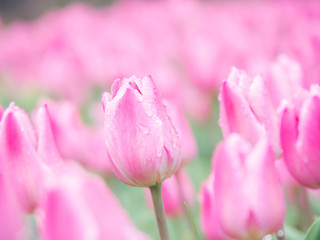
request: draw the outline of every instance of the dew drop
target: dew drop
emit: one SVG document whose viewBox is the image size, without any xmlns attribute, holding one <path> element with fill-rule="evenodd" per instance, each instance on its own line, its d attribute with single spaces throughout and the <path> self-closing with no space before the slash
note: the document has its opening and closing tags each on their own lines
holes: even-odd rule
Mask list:
<svg viewBox="0 0 320 240">
<path fill-rule="evenodd" d="M 105 107 L 105 114 L 109 116 L 111 112 L 110 107 L 106 106 Z"/>
<path fill-rule="evenodd" d="M 172 142 L 173 148 L 176 148 L 177 146 L 176 140 L 174 138 Z"/>
<path fill-rule="evenodd" d="M 158 118 L 156 118 L 155 123 L 156 124 L 160 126 L 162 125 L 162 121 Z"/>
<path fill-rule="evenodd" d="M 149 134 L 149 128 L 142 125 L 139 125 L 139 129 L 145 134 Z"/>
<path fill-rule="evenodd" d="M 171 135 L 175 136 L 173 135 L 176 135 L 176 133 L 174 129 L 172 127 L 170 131 Z"/>
<path fill-rule="evenodd" d="M 162 155 L 162 148 L 161 147 L 157 149 L 157 157 L 161 157 Z"/>
<path fill-rule="evenodd" d="M 153 114 L 152 110 L 147 110 L 146 113 L 147 116 L 151 117 Z"/>
</svg>

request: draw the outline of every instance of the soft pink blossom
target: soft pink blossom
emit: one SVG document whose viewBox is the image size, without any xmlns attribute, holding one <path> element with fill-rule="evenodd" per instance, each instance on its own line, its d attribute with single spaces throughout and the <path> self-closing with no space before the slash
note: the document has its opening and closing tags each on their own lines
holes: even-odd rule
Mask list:
<svg viewBox="0 0 320 240">
<path fill-rule="evenodd" d="M 268 142 L 265 138 L 259 140 L 253 147 L 240 136 L 236 134 L 232 134 L 222 143 L 217 148 L 214 155 L 214 172 L 215 176 L 214 187 L 214 191 L 219 222 L 223 230 L 228 236 L 238 239 L 261 239 L 264 235 L 276 232 L 283 227 L 285 212 L 285 204 L 279 178 L 274 165 L 274 159 L 272 150 Z"/>
<path fill-rule="evenodd" d="M 319 162 L 320 152 L 319 144 L 320 128 L 320 89 L 319 85 L 313 85 L 308 95 L 301 98 L 292 105 L 287 105 L 283 112 L 283 115 L 281 121 L 281 130 L 280 134 L 284 160 L 289 171 L 298 182 L 310 188 L 320 188 L 320 177 L 317 170 L 320 166 L 320 160 Z"/>
<path fill-rule="evenodd" d="M 179 168 L 181 161 L 181 150 L 177 132 L 168 116 L 157 89 L 151 77 L 146 77 L 139 79 L 134 76 L 129 78 L 118 79 L 114 83 L 111 90 L 111 94 L 105 93 L 102 98 L 102 101 L 105 113 L 106 142 L 108 153 L 114 174 L 122 181 L 130 185 L 137 186 L 151 186 L 161 182 L 175 173 Z"/>
<path fill-rule="evenodd" d="M 105 145 L 105 137 L 103 125 L 93 126 L 87 126 L 82 120 L 80 112 L 75 104 L 69 101 L 63 101 L 59 102 L 51 100 L 42 100 L 41 103 L 46 103 L 51 116 L 51 121 L 54 139 L 57 145 L 59 151 L 63 158 L 69 160 L 74 160 L 89 168 L 105 173 L 110 174 L 111 172 L 111 168 L 107 156 L 107 151 Z M 100 105 L 100 111 L 102 111 Z"/>
<path fill-rule="evenodd" d="M 37 112 L 36 125 L 36 130 L 33 126 L 27 114 L 20 108 L 11 103 L 4 113 L 1 121 L 0 136 L 0 145 L 2 146 L 0 152 L 1 165 L 1 170 L 4 182 L 11 188 L 20 205 L 24 211 L 30 213 L 38 203 L 38 199 L 43 192 L 45 187 L 46 179 L 51 172 L 51 168 L 55 168 L 60 164 L 61 160 L 60 156 L 55 146 L 52 134 L 50 118 L 47 108 L 44 104 Z"/>
<path fill-rule="evenodd" d="M 102 179 L 98 177 L 85 172 L 77 166 L 70 165 L 59 172 L 44 196 L 36 212 L 40 235 L 45 240 L 91 240 L 114 239 L 126 240 L 127 239 L 150 239 L 144 234 L 135 227 L 127 214 L 111 191 Z"/>
</svg>

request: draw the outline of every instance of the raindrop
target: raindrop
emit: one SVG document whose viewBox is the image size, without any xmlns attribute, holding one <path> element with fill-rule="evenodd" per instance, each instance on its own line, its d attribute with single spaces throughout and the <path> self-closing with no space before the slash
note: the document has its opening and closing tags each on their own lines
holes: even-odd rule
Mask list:
<svg viewBox="0 0 320 240">
<path fill-rule="evenodd" d="M 110 108 L 111 107 L 105 106 L 105 114 L 109 116 L 111 111 Z"/>
<path fill-rule="evenodd" d="M 162 155 L 162 148 L 161 147 L 157 149 L 157 157 L 161 157 Z"/>
<path fill-rule="evenodd" d="M 151 117 L 153 114 L 152 110 L 147 110 L 146 113 L 147 116 Z"/>
<path fill-rule="evenodd" d="M 149 134 L 149 128 L 142 125 L 139 125 L 140 130 L 145 134 Z"/>
<path fill-rule="evenodd" d="M 173 135 L 176 135 L 176 133 L 174 129 L 172 127 L 170 131 L 171 135 L 175 136 Z"/>
<path fill-rule="evenodd" d="M 172 144 L 174 149 L 175 148 L 177 147 L 176 139 L 173 139 Z"/>
</svg>

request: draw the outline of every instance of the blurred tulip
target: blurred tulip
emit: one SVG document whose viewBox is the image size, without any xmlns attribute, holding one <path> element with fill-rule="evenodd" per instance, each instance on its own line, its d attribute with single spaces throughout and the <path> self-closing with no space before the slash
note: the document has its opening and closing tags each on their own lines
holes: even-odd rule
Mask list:
<svg viewBox="0 0 320 240">
<path fill-rule="evenodd" d="M 180 169 L 179 172 L 164 181 L 161 188 L 165 213 L 169 216 L 174 217 L 182 213 L 185 209 L 184 201 L 190 206 L 193 204 L 193 196 L 194 194 L 192 182 L 187 173 L 184 169 Z M 149 206 L 153 207 L 151 195 L 149 190 L 145 189 L 146 200 Z"/>
<path fill-rule="evenodd" d="M 217 206 L 217 213 L 220 225 L 225 233 L 232 238 L 239 239 L 260 239 L 267 234 L 274 233 L 283 227 L 285 212 L 285 204 L 279 179 L 274 164 L 274 159 L 272 150 L 265 138 L 259 140 L 257 144 L 253 147 L 237 134 L 232 134 L 222 143 L 217 148 L 214 155 L 214 172 L 215 176 L 214 189 L 215 198 Z"/>
<path fill-rule="evenodd" d="M 0 220 L 0 239 L 9 239 L 7 240 L 13 239 L 17 239 L 19 235 L 23 229 L 24 225 L 23 224 L 23 213 L 19 207 L 18 207 L 16 202 L 14 198 L 13 198 L 9 188 L 4 183 L 1 177 L 1 172 L 0 175 L 0 213 L 1 211 Z"/>
<path fill-rule="evenodd" d="M 243 93 L 241 88 L 249 88 L 251 80 L 244 71 L 240 71 L 234 68 L 233 68 L 227 80 L 222 83 L 221 93 L 219 97 L 220 105 L 220 118 L 219 123 L 221 127 L 223 134 L 225 138 L 233 133 L 237 133 L 244 137 L 248 141 L 253 144 L 262 136 L 266 133 L 265 132 L 263 125 L 259 122 L 250 106 L 250 105 Z"/>
<path fill-rule="evenodd" d="M 298 62 L 297 62 L 285 55 L 282 54 L 277 57 L 276 61 L 271 64 L 270 70 L 267 77 L 266 83 L 267 91 L 273 94 L 269 94 L 272 105 L 276 108 L 280 106 L 283 100 L 291 101 L 300 90 L 303 85 L 303 75 L 301 67 Z"/>
<path fill-rule="evenodd" d="M 320 177 L 317 170 L 320 166 L 320 150 L 319 146 L 320 126 L 320 89 L 319 85 L 312 85 L 309 95 L 302 97 L 301 102 L 286 106 L 285 110 L 284 110 L 281 122 L 281 130 L 280 134 L 284 160 L 289 171 L 298 182 L 310 188 L 320 188 Z"/>
<path fill-rule="evenodd" d="M 150 238 L 136 228 L 130 220 L 126 212 L 121 206 L 116 198 L 106 185 L 103 180 L 96 176 L 86 173 L 76 166 L 59 172 L 56 180 L 48 190 L 41 202 L 37 212 L 37 218 L 40 230 L 41 239 L 48 240 L 97 240 L 110 239 L 129 240 L 134 239 L 139 240 L 148 239 Z"/>
<path fill-rule="evenodd" d="M 45 185 L 46 178 L 50 173 L 50 167 L 55 167 L 60 163 L 61 159 L 56 149 L 52 134 L 50 119 L 46 106 L 42 106 L 38 111 L 37 115 L 36 132 L 33 127 L 28 116 L 23 110 L 11 103 L 5 112 L 1 121 L 0 138 L 0 145 L 2 146 L 0 150 L 1 168 L 0 170 L 2 174 L 4 181 L 13 191 L 24 211 L 28 213 L 32 212 L 38 201 L 39 196 L 43 193 L 43 189 Z"/>
<path fill-rule="evenodd" d="M 106 142 L 108 153 L 114 174 L 123 182 L 130 185 L 148 187 L 161 182 L 175 173 L 179 168 L 181 161 L 181 149 L 178 140 L 178 135 L 168 115 L 155 85 L 151 77 L 147 77 L 140 79 L 133 77 L 115 80 L 111 90 L 111 94 L 105 93 L 102 98 L 102 101 L 105 113 Z"/>
<path fill-rule="evenodd" d="M 167 109 L 168 113 L 169 116 L 179 135 L 179 137 L 181 145 L 182 159 L 182 163 L 187 163 L 193 160 L 197 155 L 197 144 L 190 125 L 189 124 L 181 108 L 178 104 L 172 101 L 166 100 L 163 101 Z"/>
<path fill-rule="evenodd" d="M 252 78 L 247 75 L 246 72 L 233 68 L 228 78 L 223 84 L 221 91 L 220 98 L 221 105 L 220 112 L 220 123 L 224 136 L 226 136 L 233 132 L 239 133 L 241 135 L 253 144 L 257 141 L 260 136 L 267 135 L 270 140 L 274 152 L 277 157 L 281 155 L 280 136 L 280 119 L 283 109 L 283 101 L 292 101 L 294 97 L 304 91 L 301 82 L 302 74 L 298 64 L 284 55 L 280 55 L 277 61 L 273 63 L 266 79 L 259 76 Z"/>
<path fill-rule="evenodd" d="M 214 240 L 223 240 L 230 239 L 222 229 L 219 222 L 217 213 L 218 209 L 216 201 L 216 194 L 215 196 L 213 185 L 214 187 L 214 175 L 212 172 L 209 177 L 202 185 L 200 193 L 200 197 L 201 211 L 200 209 L 202 227 L 205 235 L 207 239 Z"/>
<path fill-rule="evenodd" d="M 111 168 L 106 155 L 107 151 L 105 145 L 105 139 L 103 126 L 91 127 L 85 125 L 82 119 L 79 111 L 74 103 L 67 101 L 57 102 L 50 100 L 42 100 L 40 104 L 47 104 L 50 113 L 54 139 L 57 145 L 59 151 L 64 159 L 77 161 L 87 167 L 107 174 L 111 173 Z"/>
</svg>

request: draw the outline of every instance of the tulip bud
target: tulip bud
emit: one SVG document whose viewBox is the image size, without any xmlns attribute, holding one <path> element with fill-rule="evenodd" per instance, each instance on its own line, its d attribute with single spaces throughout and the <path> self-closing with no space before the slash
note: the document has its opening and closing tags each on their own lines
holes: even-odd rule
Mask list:
<svg viewBox="0 0 320 240">
<path fill-rule="evenodd" d="M 105 113 L 106 142 L 108 153 L 114 174 L 123 182 L 130 185 L 135 186 L 149 187 L 161 182 L 175 173 L 179 168 L 181 161 L 181 149 L 178 140 L 178 134 L 167 114 L 166 109 L 162 103 L 160 96 L 154 83 L 150 76 L 140 79 L 133 77 L 115 80 L 111 90 L 111 94 L 105 93 L 102 98 L 102 101 Z"/>
<path fill-rule="evenodd" d="M 309 95 L 301 99 L 301 103 L 286 107 L 283 113 L 281 124 L 280 136 L 284 160 L 289 171 L 298 182 L 310 188 L 320 188 L 320 176 L 318 172 L 320 165 L 320 150 L 319 146 L 320 136 L 320 87 L 317 85 L 312 85 Z"/>
<path fill-rule="evenodd" d="M 282 228 L 285 215 L 285 204 L 279 179 L 274 164 L 273 152 L 265 138 L 259 140 L 257 144 L 253 147 L 237 134 L 232 134 L 222 143 L 217 147 L 214 157 L 215 164 L 214 167 L 215 180 L 214 185 L 214 191 L 219 222 L 224 232 L 232 238 L 239 239 L 260 239 L 267 234 L 273 233 Z"/>
<path fill-rule="evenodd" d="M 50 172 L 49 166 L 53 166 L 59 163 L 61 160 L 55 146 L 51 130 L 50 120 L 46 106 L 41 107 L 38 112 L 37 121 L 37 134 L 31 123 L 29 118 L 23 110 L 17 107 L 12 103 L 5 112 L 1 121 L 0 138 L 0 143 L 1 147 L 0 151 L 1 167 L 0 171 L 3 176 L 3 180 L 13 191 L 24 211 L 29 213 L 32 212 L 37 203 L 39 195 L 41 194 L 44 187 L 46 177 Z"/>
<path fill-rule="evenodd" d="M 53 128 L 53 135 L 59 151 L 64 159 L 77 161 L 89 168 L 105 173 L 110 173 L 111 169 L 106 154 L 106 150 L 104 142 L 105 137 L 102 126 L 98 128 L 90 128 L 83 123 L 80 113 L 76 105 L 71 102 L 65 101 L 61 102 L 57 102 L 50 100 L 41 101 L 47 104 L 51 115 L 51 120 Z M 100 110 L 102 111 L 100 105 Z"/>
<path fill-rule="evenodd" d="M 237 133 L 241 135 L 248 141 L 253 144 L 257 141 L 257 139 L 265 134 L 264 126 L 259 122 L 250 106 L 250 104 L 246 97 L 247 95 L 247 91 L 251 83 L 251 79 L 247 76 L 245 72 L 233 68 L 227 80 L 222 83 L 221 92 L 219 97 L 220 103 L 220 118 L 219 123 L 221 127 L 223 134 L 225 138 L 232 133 Z"/>
<path fill-rule="evenodd" d="M 82 169 L 75 165 L 71 165 L 71 167 L 64 169 L 58 173 L 58 177 L 51 187 L 49 187 L 46 194 L 42 199 L 37 212 L 37 217 L 40 230 L 41 239 L 48 240 L 80 240 L 103 239 L 128 239 L 145 240 L 150 238 L 134 227 L 127 214 L 111 191 L 104 182 L 103 180 L 96 176 L 85 173 Z"/>
<path fill-rule="evenodd" d="M 185 208 L 184 201 L 190 206 L 193 202 L 193 188 L 191 180 L 188 175 L 186 171 L 182 168 L 178 173 L 171 177 L 167 179 L 163 182 L 161 187 L 163 200 L 164 208 L 166 215 L 174 217 L 183 212 Z M 149 206 L 153 207 L 151 195 L 149 190 L 145 189 L 146 200 Z"/>
</svg>

